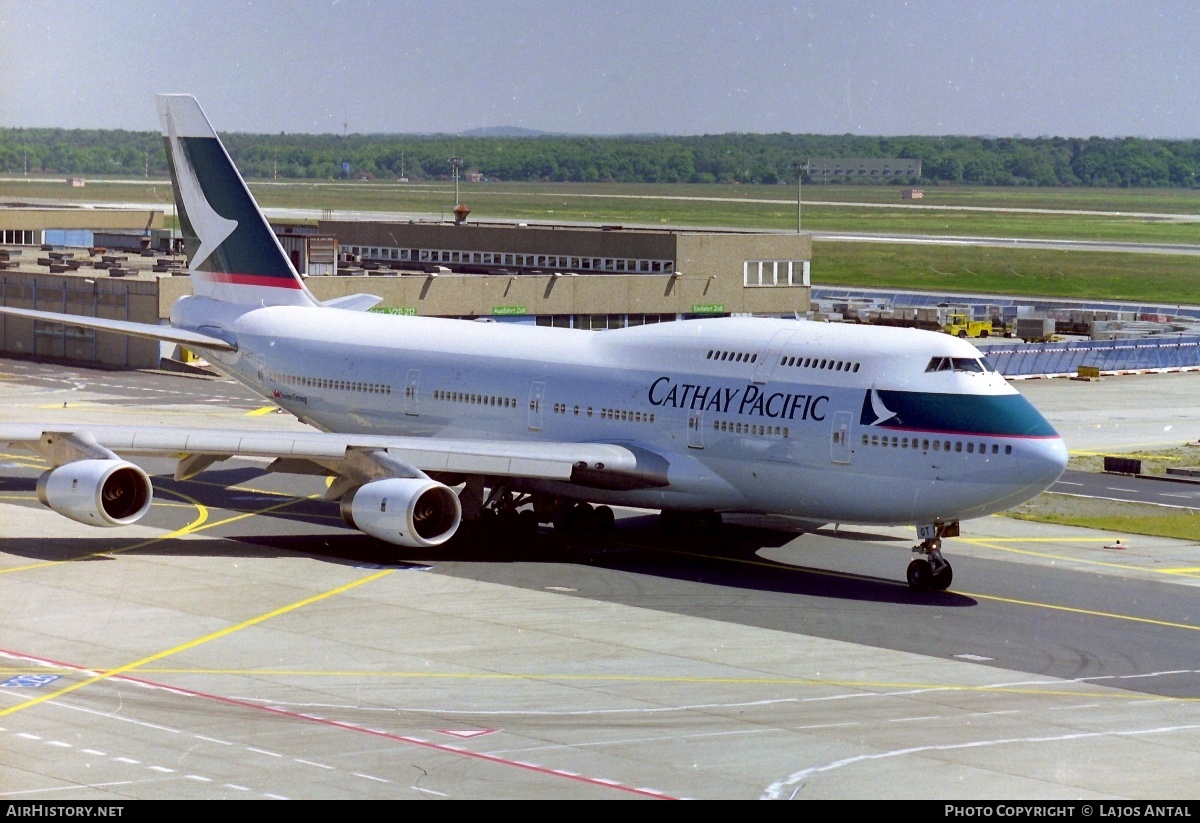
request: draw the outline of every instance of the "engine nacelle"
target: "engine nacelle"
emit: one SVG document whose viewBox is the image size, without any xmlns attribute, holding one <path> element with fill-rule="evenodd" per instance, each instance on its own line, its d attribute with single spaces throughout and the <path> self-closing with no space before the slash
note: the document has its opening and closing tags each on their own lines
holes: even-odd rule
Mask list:
<svg viewBox="0 0 1200 823">
<path fill-rule="evenodd" d="M 451 538 L 461 523 L 462 510 L 458 497 L 448 486 L 426 478 L 387 478 L 366 483 L 343 496 L 340 506 L 342 517 L 348 525 L 386 542 L 414 548 L 437 547 Z"/>
<path fill-rule="evenodd" d="M 139 466 L 117 459 L 87 459 L 67 463 L 45 472 L 39 478 L 37 484 L 37 497 L 41 503 L 56 512 L 75 521 L 93 526 L 106 527 L 129 525 L 140 519 L 150 508 L 153 497 L 153 488 L 148 476 Z"/>
</svg>

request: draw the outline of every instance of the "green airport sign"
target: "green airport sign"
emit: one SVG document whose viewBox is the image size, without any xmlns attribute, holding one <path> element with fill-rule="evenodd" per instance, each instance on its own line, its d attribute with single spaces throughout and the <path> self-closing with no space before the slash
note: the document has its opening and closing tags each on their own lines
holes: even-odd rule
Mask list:
<svg viewBox="0 0 1200 823">
<path fill-rule="evenodd" d="M 369 310 L 372 312 L 384 314 L 408 316 L 417 316 L 417 311 L 416 307 L 403 306 L 401 307 L 375 307 Z"/>
<path fill-rule="evenodd" d="M 523 315 L 527 314 L 527 308 L 524 306 L 494 306 L 492 310 L 493 315 L 511 316 L 514 315 Z"/>
<path fill-rule="evenodd" d="M 721 313 L 725 313 L 725 308 L 724 304 L 694 304 L 692 307 L 692 314 Z"/>
</svg>

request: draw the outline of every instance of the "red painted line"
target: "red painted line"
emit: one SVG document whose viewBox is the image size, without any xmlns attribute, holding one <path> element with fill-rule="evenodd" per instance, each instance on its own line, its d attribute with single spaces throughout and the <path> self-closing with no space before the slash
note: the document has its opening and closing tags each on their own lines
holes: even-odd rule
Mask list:
<svg viewBox="0 0 1200 823">
<path fill-rule="evenodd" d="M 369 729 L 349 723 L 321 718 L 275 707 L 263 706 L 237 699 L 158 683 L 126 675 L 118 675 L 110 679 L 167 690 L 183 695 L 202 698 L 256 711 L 262 711 L 323 726 L 370 735 L 427 749 L 498 765 L 513 767 L 543 775 L 557 777 L 653 799 L 673 800 L 680 799 L 657 791 L 626 786 L 612 780 L 575 775 L 537 765 L 474 752 L 413 737 Z M 0 648 L 0 653 L 37 663 L 42 663 L 79 672 L 100 672 L 104 670 L 34 656 Z"/>
<path fill-rule="evenodd" d="M 301 285 L 298 280 L 290 275 L 268 276 L 219 272 L 197 271 L 192 274 L 197 275 L 204 279 L 231 284 L 283 288 L 300 289 Z"/>
</svg>

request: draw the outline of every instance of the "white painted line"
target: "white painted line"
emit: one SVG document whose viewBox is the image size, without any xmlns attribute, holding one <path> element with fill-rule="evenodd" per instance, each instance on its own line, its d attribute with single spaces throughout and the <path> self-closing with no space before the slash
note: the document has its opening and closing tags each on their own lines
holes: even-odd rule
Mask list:
<svg viewBox="0 0 1200 823">
<path fill-rule="evenodd" d="M 234 784 L 230 784 L 226 783 L 228 784 L 223 784 L 223 787 L 239 791 L 247 792 L 251 790 L 247 787 Z"/>
<path fill-rule="evenodd" d="M 140 764 L 140 761 L 131 758 L 125 757 L 117 757 L 116 760 L 123 763 L 135 765 Z"/>
<path fill-rule="evenodd" d="M 410 789 L 420 792 L 430 794 L 442 797 L 449 797 L 449 795 L 447 794 L 424 788 L 416 786 L 411 786 Z"/>
<path fill-rule="evenodd" d="M 274 757 L 282 757 L 281 754 L 270 751 L 252 747 L 246 747 L 248 751 L 262 754 L 267 755 Z"/>
<path fill-rule="evenodd" d="M 199 782 L 212 782 L 212 779 L 204 776 L 190 774 L 185 776 L 186 779 L 188 779 Z"/>
<path fill-rule="evenodd" d="M 1132 679 L 1152 677 L 1167 675 L 1184 674 L 1188 674 L 1192 673 L 1192 670 L 1170 670 L 1166 671 L 1162 671 L 1142 674 L 1121 676 L 1120 679 Z"/>
<path fill-rule="evenodd" d="M 331 770 L 335 767 L 302 759 L 297 758 L 293 761 L 302 764 L 324 769 Z"/>
<path fill-rule="evenodd" d="M 47 745 L 49 745 L 64 748 L 73 748 L 73 745 L 69 743 L 60 741 L 47 741 Z"/>
<path fill-rule="evenodd" d="M 991 661 L 995 658 L 967 653 L 952 655 L 956 658 L 976 662 Z"/>
<path fill-rule="evenodd" d="M 176 770 L 161 766 L 151 766 L 147 769 L 161 773 L 174 773 Z"/>
<path fill-rule="evenodd" d="M 360 777 L 366 779 L 379 782 L 386 783 L 390 783 L 390 781 L 385 779 L 361 773 L 351 772 L 352 775 Z"/>
</svg>

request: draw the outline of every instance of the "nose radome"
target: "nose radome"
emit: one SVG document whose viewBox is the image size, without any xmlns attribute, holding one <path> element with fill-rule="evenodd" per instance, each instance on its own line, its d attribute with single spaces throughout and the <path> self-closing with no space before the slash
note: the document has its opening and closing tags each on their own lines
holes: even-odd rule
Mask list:
<svg viewBox="0 0 1200 823">
<path fill-rule="evenodd" d="M 1061 438 L 1055 437 L 1031 442 L 1024 461 L 1027 467 L 1027 471 L 1031 484 L 1039 484 L 1043 491 L 1057 481 L 1067 467 L 1069 457 L 1067 447 Z"/>
</svg>

